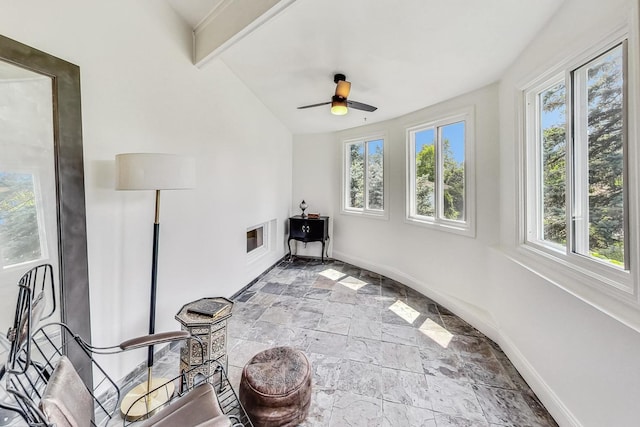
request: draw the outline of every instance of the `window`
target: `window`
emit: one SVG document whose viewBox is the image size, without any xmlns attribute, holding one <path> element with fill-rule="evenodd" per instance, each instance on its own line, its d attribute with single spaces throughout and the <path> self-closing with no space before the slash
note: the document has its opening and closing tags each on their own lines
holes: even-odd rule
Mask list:
<svg viewBox="0 0 640 427">
<path fill-rule="evenodd" d="M 409 221 L 429 226 L 434 226 L 447 230 L 469 235 L 473 235 L 473 204 L 471 200 L 472 169 L 471 123 L 472 111 L 470 111 L 407 129 L 408 160 L 408 210 L 407 217 Z"/>
<path fill-rule="evenodd" d="M 364 139 L 345 141 L 345 166 L 343 212 L 356 213 L 361 213 L 379 216 L 385 215 L 385 185 L 384 166 L 385 162 L 384 143 L 384 137 L 373 137 Z"/>
<path fill-rule="evenodd" d="M 260 225 L 259 227 L 253 228 L 247 231 L 247 254 L 253 251 L 263 247 L 264 243 L 263 234 L 264 227 Z"/>
<path fill-rule="evenodd" d="M 46 247 L 42 223 L 40 202 L 37 198 L 34 175 L 26 172 L 0 172 L 0 240 L 2 248 L 0 252 L 0 266 L 7 268 L 46 258 Z"/>
<path fill-rule="evenodd" d="M 525 90 L 526 112 L 526 202 L 524 243 L 583 270 L 605 279 L 608 283 L 618 287 L 630 289 L 629 236 L 629 209 L 627 201 L 628 183 L 626 166 L 627 150 L 626 134 L 627 130 L 626 42 L 622 41 L 607 48 L 552 77 Z"/>
<path fill-rule="evenodd" d="M 263 223 L 246 228 L 246 243 L 247 263 L 252 264 L 264 259 L 265 256 L 273 255 L 277 247 L 277 243 L 276 241 L 278 234 L 277 219 L 273 219 Z"/>
</svg>

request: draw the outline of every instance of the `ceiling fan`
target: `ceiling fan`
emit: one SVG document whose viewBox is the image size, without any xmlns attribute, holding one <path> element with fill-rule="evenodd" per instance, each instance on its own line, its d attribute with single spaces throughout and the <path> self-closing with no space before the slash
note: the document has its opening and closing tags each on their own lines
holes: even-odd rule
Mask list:
<svg viewBox="0 0 640 427">
<path fill-rule="evenodd" d="M 347 99 L 350 91 L 351 83 L 347 81 L 344 74 L 334 74 L 334 82 L 337 84 L 335 93 L 331 101 L 314 104 L 298 107 L 298 109 L 303 109 L 326 105 L 331 104 L 331 113 L 335 115 L 345 115 L 348 111 L 347 107 L 370 112 L 377 110 L 377 107 Z"/>
</svg>

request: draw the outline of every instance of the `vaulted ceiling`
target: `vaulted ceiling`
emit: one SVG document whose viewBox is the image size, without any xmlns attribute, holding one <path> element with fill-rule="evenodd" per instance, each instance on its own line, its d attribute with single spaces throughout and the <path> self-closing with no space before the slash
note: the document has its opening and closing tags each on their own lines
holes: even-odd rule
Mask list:
<svg viewBox="0 0 640 427">
<path fill-rule="evenodd" d="M 311 133 L 335 131 L 393 118 L 445 100 L 499 80 L 504 71 L 561 5 L 562 0 L 379 0 L 281 0 L 277 13 L 273 13 L 227 44 L 214 55 L 225 63 L 268 108 L 294 133 Z M 344 116 L 331 116 L 328 106 L 299 110 L 298 106 L 329 101 L 335 90 L 333 74 L 337 72 L 344 73 L 352 84 L 349 99 L 377 106 L 377 111 L 369 113 L 352 109 Z M 211 16 L 233 2 L 227 0 L 167 0 L 197 32 Z M 207 60 L 198 63 L 203 72 L 207 72 Z"/>
</svg>

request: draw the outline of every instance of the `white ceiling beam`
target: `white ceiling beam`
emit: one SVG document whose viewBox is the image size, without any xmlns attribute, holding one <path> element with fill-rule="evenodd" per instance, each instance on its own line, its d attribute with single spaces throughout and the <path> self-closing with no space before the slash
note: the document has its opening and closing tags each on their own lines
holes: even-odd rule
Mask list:
<svg viewBox="0 0 640 427">
<path fill-rule="evenodd" d="M 203 67 L 208 62 L 275 16 L 292 4 L 296 0 L 223 0 L 194 30 L 194 64 L 199 67 Z"/>
</svg>

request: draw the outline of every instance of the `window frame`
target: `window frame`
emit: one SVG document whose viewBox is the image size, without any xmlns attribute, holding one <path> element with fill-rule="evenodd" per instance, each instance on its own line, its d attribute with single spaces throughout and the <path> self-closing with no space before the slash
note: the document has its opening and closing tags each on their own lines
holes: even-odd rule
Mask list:
<svg viewBox="0 0 640 427">
<path fill-rule="evenodd" d="M 610 313 L 617 311 L 624 312 L 625 308 L 612 304 L 608 298 L 634 304 L 637 308 L 640 301 L 638 293 L 639 239 L 638 202 L 640 198 L 637 172 L 631 172 L 630 167 L 638 158 L 637 139 L 637 128 L 634 122 L 638 117 L 637 100 L 633 100 L 634 88 L 638 88 L 638 56 L 631 51 L 637 44 L 636 40 L 637 34 L 630 34 L 628 27 L 619 28 L 578 54 L 569 57 L 532 81 L 520 86 L 519 102 L 520 106 L 520 144 L 519 203 L 517 251 L 524 266 L 542 275 L 562 288 Z M 575 87 L 572 77 L 573 73 L 619 45 L 623 45 L 624 105 L 623 112 L 625 120 L 623 135 L 624 171 L 625 239 L 625 263 L 628 269 L 622 269 L 604 261 L 575 252 L 573 217 L 575 200 L 574 183 L 576 173 L 573 156 L 575 151 L 574 118 L 574 95 Z M 536 189 L 542 174 L 542 168 L 536 169 L 540 159 L 538 154 L 541 142 L 539 135 L 540 128 L 537 105 L 531 106 L 531 100 L 561 80 L 565 82 L 565 115 L 566 154 L 565 202 L 567 234 L 567 245 L 555 247 L 538 238 L 540 230 L 532 229 L 533 217 L 539 213 L 541 192 Z"/>
<path fill-rule="evenodd" d="M 363 216 L 381 219 L 388 219 L 389 206 L 388 155 L 389 151 L 388 144 L 388 139 L 386 133 L 378 132 L 359 137 L 346 139 L 342 140 L 342 154 L 343 160 L 342 164 L 341 207 L 341 213 L 349 215 Z M 368 168 L 368 142 L 378 141 L 376 140 L 382 140 L 383 152 L 383 209 L 372 209 L 368 208 L 369 195 Z M 353 145 L 364 143 L 364 196 L 364 208 L 358 208 L 350 207 L 348 201 L 350 193 L 350 162 L 349 147 Z"/>
<path fill-rule="evenodd" d="M 406 195 L 405 222 L 416 225 L 462 235 L 475 238 L 475 149 L 475 110 L 472 105 L 405 128 L 406 166 Z M 464 195 L 465 219 L 461 221 L 444 218 L 440 194 L 444 185 L 442 178 L 443 161 L 440 134 L 440 129 L 445 126 L 464 121 Z M 436 165 L 436 184 L 434 188 L 434 209 L 436 213 L 434 217 L 416 214 L 416 172 L 415 133 L 434 128 L 434 138 Z"/>
</svg>

